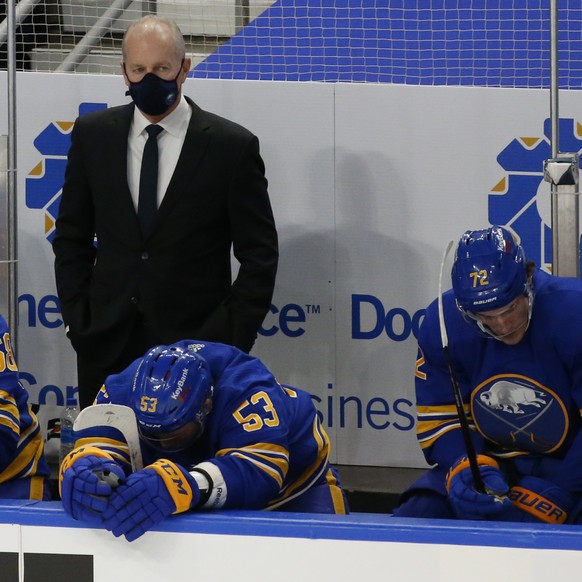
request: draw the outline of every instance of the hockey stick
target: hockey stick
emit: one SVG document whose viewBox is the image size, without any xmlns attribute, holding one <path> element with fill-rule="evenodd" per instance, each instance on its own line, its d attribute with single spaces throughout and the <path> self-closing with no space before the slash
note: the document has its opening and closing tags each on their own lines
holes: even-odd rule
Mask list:
<svg viewBox="0 0 582 582">
<path fill-rule="evenodd" d="M 475 490 L 480 493 L 487 493 L 481 474 L 478 467 L 477 457 L 473 443 L 471 439 L 470 429 L 465 411 L 461 392 L 453 369 L 450 355 L 444 315 L 442 285 L 444 266 L 449 253 L 454 241 L 449 241 L 443 255 L 440 267 L 438 291 L 438 311 L 441 341 L 443 350 L 449 373 L 453 393 L 461 430 L 474 483 Z"/>
<path fill-rule="evenodd" d="M 77 431 L 98 426 L 111 426 L 121 432 L 127 444 L 133 472 L 143 469 L 143 465 L 137 424 L 134 411 L 130 407 L 121 405 L 111 404 L 98 404 L 82 409 L 74 423 L 74 430 Z"/>
</svg>

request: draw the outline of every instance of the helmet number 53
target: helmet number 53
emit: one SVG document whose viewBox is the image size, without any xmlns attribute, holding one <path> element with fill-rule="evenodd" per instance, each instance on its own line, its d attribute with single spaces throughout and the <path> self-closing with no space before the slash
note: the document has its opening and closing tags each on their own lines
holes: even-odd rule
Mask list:
<svg viewBox="0 0 582 582">
<path fill-rule="evenodd" d="M 250 432 L 260 430 L 263 426 L 274 427 L 279 425 L 279 418 L 271 400 L 265 391 L 260 391 L 247 400 L 245 400 L 233 414 L 235 418 L 242 426 L 245 431 Z M 262 408 L 265 414 L 254 412 L 245 412 L 245 408 L 258 404 L 263 404 Z"/>
<path fill-rule="evenodd" d="M 145 412 L 154 413 L 156 412 L 158 399 L 146 396 L 142 396 L 140 400 L 140 411 Z"/>
</svg>

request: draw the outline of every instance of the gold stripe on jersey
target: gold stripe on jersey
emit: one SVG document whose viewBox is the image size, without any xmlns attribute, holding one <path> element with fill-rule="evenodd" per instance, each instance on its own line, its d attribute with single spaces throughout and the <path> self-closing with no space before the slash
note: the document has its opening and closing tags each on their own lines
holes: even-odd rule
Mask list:
<svg viewBox="0 0 582 582">
<path fill-rule="evenodd" d="M 269 475 L 273 479 L 278 483 L 279 489 L 282 485 L 283 481 L 283 476 L 280 472 L 250 456 L 246 455 L 239 451 L 229 454 L 232 456 L 240 458 L 248 461 Z"/>
<path fill-rule="evenodd" d="M 35 434 L 40 431 L 40 426 L 37 418 L 35 414 L 34 414 L 29 405 L 29 410 L 28 410 L 31 420 L 31 424 L 22 432 L 21 432 L 18 444 L 20 446 L 28 439 Z"/>
<path fill-rule="evenodd" d="M 19 435 L 20 427 L 20 414 L 14 398 L 11 394 L 4 390 L 0 390 L 0 424 L 7 427 L 15 433 Z"/>
<path fill-rule="evenodd" d="M 36 474 L 37 469 L 40 461 L 44 452 L 44 447 L 39 445 L 36 449 L 33 460 L 27 471 L 21 476 L 26 477 Z M 43 439 L 42 434 L 38 434 L 38 440 L 42 446 L 43 444 Z"/>
<path fill-rule="evenodd" d="M 10 393 L 5 390 L 0 389 L 0 407 L 10 409 L 8 408 L 13 408 L 12 414 L 17 417 L 19 414 L 15 399 Z"/>
<path fill-rule="evenodd" d="M 29 499 L 34 500 L 43 500 L 44 492 L 44 488 L 45 478 L 41 476 L 33 476 L 30 480 L 30 488 Z"/>
<path fill-rule="evenodd" d="M 443 428 L 439 431 L 429 437 L 423 438 L 418 437 L 418 441 L 422 449 L 426 449 L 434 445 L 435 442 L 442 436 L 448 432 L 460 428 L 460 423 L 456 423 Z"/>
<path fill-rule="evenodd" d="M 526 456 L 531 454 L 526 451 L 512 451 L 488 450 L 487 453 L 488 454 L 495 457 L 495 458 L 504 459 L 512 458 L 520 456 Z"/>
<path fill-rule="evenodd" d="M 289 453 L 287 449 L 279 445 L 271 443 L 255 443 L 246 447 L 222 449 L 216 453 L 215 457 L 228 456 L 236 456 L 244 459 L 252 463 L 275 479 L 280 488 L 287 473 L 289 464 Z"/>
<path fill-rule="evenodd" d="M 10 429 L 10 430 L 16 434 L 20 433 L 19 432 L 19 425 L 17 421 L 10 417 L 6 417 L 0 410 L 0 425 L 5 426 Z"/>
<path fill-rule="evenodd" d="M 78 438 L 75 443 L 75 448 L 80 447 L 94 446 L 103 450 L 109 454 L 115 460 L 119 462 L 131 465 L 131 460 L 128 446 L 126 442 L 111 438 L 94 436 Z"/>
<path fill-rule="evenodd" d="M 284 454 L 278 453 L 279 457 L 267 454 L 261 452 L 261 449 L 256 449 L 253 447 L 245 447 L 244 451 L 251 453 L 255 456 L 263 459 L 277 466 L 283 475 L 284 477 L 287 472 L 289 464 L 289 454 L 287 450 L 285 450 Z"/>
<path fill-rule="evenodd" d="M 419 349 L 419 356 L 416 361 L 415 370 L 415 376 L 422 380 L 426 380 L 427 379 L 427 375 L 426 373 L 421 371 L 420 369 L 425 363 L 425 358 L 423 353 L 421 349 Z"/>
<path fill-rule="evenodd" d="M 322 475 L 322 469 L 328 464 L 330 453 L 330 443 L 328 435 L 320 424 L 317 415 L 313 423 L 313 436 L 318 446 L 316 460 L 293 482 L 288 484 L 278 497 L 271 501 L 269 505 L 277 503 L 284 499 L 286 499 L 295 493 L 302 489 L 307 489 Z"/>
<path fill-rule="evenodd" d="M 326 481 L 329 487 L 335 514 L 341 514 L 343 515 L 348 513 L 343 493 L 341 489 L 335 476 L 330 467 L 326 474 Z"/>
<path fill-rule="evenodd" d="M 35 472 L 43 452 L 43 442 L 41 433 L 39 431 L 34 438 L 21 450 L 13 461 L 5 470 L 0 473 L 0 484 L 21 475 L 23 473 L 27 475 Z"/>
<path fill-rule="evenodd" d="M 417 406 L 417 439 L 422 449 L 426 449 L 432 446 L 438 439 L 449 431 L 459 429 L 460 425 L 456 407 L 457 406 L 448 404 L 441 406 Z M 464 408 L 471 428 L 475 427 L 470 414 L 470 408 L 468 404 L 464 404 Z"/>
<path fill-rule="evenodd" d="M 428 416 L 436 417 L 441 416 L 447 414 L 457 414 L 457 407 L 453 404 L 448 404 L 446 405 L 418 406 L 418 413 L 419 417 L 430 417 Z M 465 402 L 463 406 L 467 414 L 470 410 L 470 405 Z"/>
<path fill-rule="evenodd" d="M 254 444 L 238 448 L 229 448 L 220 450 L 214 455 L 217 457 L 224 456 L 234 451 L 240 451 L 255 452 L 261 455 L 271 457 L 275 459 L 278 457 L 288 461 L 289 457 L 289 453 L 286 448 L 276 444 L 259 442 Z"/>
</svg>

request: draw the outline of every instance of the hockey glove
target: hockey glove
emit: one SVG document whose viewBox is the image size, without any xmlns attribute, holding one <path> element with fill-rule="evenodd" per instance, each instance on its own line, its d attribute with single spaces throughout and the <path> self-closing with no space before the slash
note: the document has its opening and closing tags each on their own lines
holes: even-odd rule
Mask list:
<svg viewBox="0 0 582 582">
<path fill-rule="evenodd" d="M 543 522 L 553 524 L 564 524 L 568 518 L 568 514 L 573 506 L 574 501 L 568 492 L 553 483 L 537 477 L 527 476 L 522 478 L 518 485 L 511 488 L 508 494 L 513 506 L 503 519 L 507 521 L 530 522 Z"/>
<path fill-rule="evenodd" d="M 181 466 L 165 459 L 161 459 L 151 465 L 130 475 L 124 484 L 117 488 L 111 497 L 109 505 L 104 514 L 104 526 L 117 537 L 124 535 L 129 542 L 133 541 L 170 515 L 184 512 L 197 505 L 200 499 L 199 487 L 193 477 Z"/>
<path fill-rule="evenodd" d="M 476 491 L 472 473 L 467 457 L 460 458 L 450 469 L 446 478 L 446 486 L 451 504 L 457 518 L 475 520 L 494 519 L 512 505 L 511 501 L 506 497 L 509 487 L 502 474 L 496 461 L 486 455 L 478 455 L 477 460 L 483 483 L 488 493 L 480 493 Z"/>
<path fill-rule="evenodd" d="M 81 447 L 74 450 L 66 456 L 60 468 L 59 483 L 61 497 L 65 511 L 75 519 L 101 522 L 111 494 L 117 485 L 125 479 L 124 471 L 120 465 L 107 453 L 96 447 Z"/>
</svg>

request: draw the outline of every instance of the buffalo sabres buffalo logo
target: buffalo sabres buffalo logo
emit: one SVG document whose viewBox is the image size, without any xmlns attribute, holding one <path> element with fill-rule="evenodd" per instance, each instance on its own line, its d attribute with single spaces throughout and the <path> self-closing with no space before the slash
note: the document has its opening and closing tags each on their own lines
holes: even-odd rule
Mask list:
<svg viewBox="0 0 582 582">
<path fill-rule="evenodd" d="M 486 438 L 504 448 L 534 452 L 552 452 L 561 445 L 568 431 L 569 424 L 567 412 L 563 403 L 552 390 L 525 376 L 508 374 L 495 376 L 480 384 L 473 392 L 471 398 L 472 415 L 477 428 Z"/>
<path fill-rule="evenodd" d="M 527 407 L 534 406 L 532 407 L 540 408 L 547 403 L 544 398 L 545 394 L 538 390 L 507 381 L 498 381 L 487 390 L 479 395 L 480 401 L 486 405 L 494 409 L 498 409 L 515 414 L 525 414 Z"/>
</svg>

